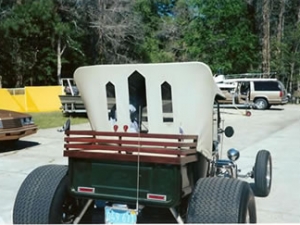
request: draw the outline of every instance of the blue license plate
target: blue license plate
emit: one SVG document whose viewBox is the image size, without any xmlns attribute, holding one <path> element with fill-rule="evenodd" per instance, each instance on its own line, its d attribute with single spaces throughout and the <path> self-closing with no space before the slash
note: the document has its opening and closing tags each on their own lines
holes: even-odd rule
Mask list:
<svg viewBox="0 0 300 225">
<path fill-rule="evenodd" d="M 106 206 L 105 209 L 105 223 L 108 224 L 135 224 L 137 220 L 137 214 L 135 210 L 124 208 L 114 207 Z"/>
</svg>

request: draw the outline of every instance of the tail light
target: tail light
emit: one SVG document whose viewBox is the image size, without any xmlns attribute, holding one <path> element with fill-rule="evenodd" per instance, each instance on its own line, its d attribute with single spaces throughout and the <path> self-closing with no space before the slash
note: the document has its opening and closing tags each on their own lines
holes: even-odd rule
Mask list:
<svg viewBox="0 0 300 225">
<path fill-rule="evenodd" d="M 280 91 L 279 97 L 283 97 L 283 91 Z"/>
</svg>

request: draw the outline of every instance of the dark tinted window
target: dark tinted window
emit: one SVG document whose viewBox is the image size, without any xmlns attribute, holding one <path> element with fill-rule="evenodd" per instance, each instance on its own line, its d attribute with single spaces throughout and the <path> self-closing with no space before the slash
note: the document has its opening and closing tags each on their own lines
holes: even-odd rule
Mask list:
<svg viewBox="0 0 300 225">
<path fill-rule="evenodd" d="M 229 92 L 230 93 L 232 91 L 234 91 L 234 88 L 230 87 L 221 87 L 220 90 Z"/>
<path fill-rule="evenodd" d="M 280 91 L 281 89 L 279 83 L 275 81 L 255 81 L 254 84 L 254 89 L 258 91 Z"/>
</svg>

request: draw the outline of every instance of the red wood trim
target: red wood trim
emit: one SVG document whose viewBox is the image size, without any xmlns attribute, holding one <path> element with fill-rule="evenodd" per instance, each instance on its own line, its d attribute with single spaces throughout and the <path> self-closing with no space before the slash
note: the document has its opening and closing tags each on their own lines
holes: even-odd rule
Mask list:
<svg viewBox="0 0 300 225">
<path fill-rule="evenodd" d="M 99 150 L 122 151 L 131 152 L 131 153 L 135 152 L 154 153 L 159 154 L 180 155 L 185 155 L 194 154 L 197 152 L 196 149 L 181 149 L 159 148 L 160 147 L 154 148 L 145 147 L 133 146 L 128 146 L 108 145 L 99 145 L 79 144 L 65 144 L 65 148 L 71 150 L 69 151 L 78 150 Z"/>
<path fill-rule="evenodd" d="M 82 158 L 107 160 L 122 161 L 137 162 L 138 158 L 138 154 L 131 154 L 136 152 L 158 154 L 156 155 L 148 155 L 140 154 L 139 157 L 141 162 L 157 163 L 167 164 L 182 165 L 192 162 L 197 161 L 196 148 L 198 135 L 160 134 L 131 133 L 121 132 L 101 132 L 90 130 L 70 130 L 65 132 L 66 135 L 65 140 L 65 147 L 64 156 L 75 158 Z M 157 140 L 147 140 L 147 138 L 159 139 Z M 177 157 L 162 156 L 162 154 L 168 155 Z M 127 137 L 132 138 L 128 140 L 123 140 Z M 185 142 L 181 140 L 191 140 L 187 142 Z M 173 141 L 167 141 L 162 139 L 167 139 Z M 103 137 L 112 137 L 110 138 L 100 138 Z M 111 151 L 109 152 L 103 152 L 105 151 Z"/>
<path fill-rule="evenodd" d="M 170 134 L 156 134 L 152 133 L 148 134 L 143 133 L 139 133 L 119 132 L 107 132 L 88 130 L 69 130 L 64 133 L 67 135 L 85 135 L 104 136 L 117 136 L 128 137 L 154 138 L 173 139 L 196 139 L 199 137 L 196 135 L 190 135 Z"/>
<path fill-rule="evenodd" d="M 194 142 L 165 142 L 153 141 L 133 140 L 127 140 L 107 139 L 98 139 L 75 137 L 65 137 L 65 142 L 78 142 L 99 143 L 104 144 L 102 143 L 111 144 L 123 144 L 134 145 L 145 146 L 143 145 L 154 146 L 173 147 L 196 147 L 198 143 Z"/>
<path fill-rule="evenodd" d="M 122 161 L 137 162 L 138 160 L 138 155 L 126 154 L 121 154 L 101 153 L 91 152 L 72 150 L 74 151 L 64 151 L 64 156 L 75 158 L 97 159 L 105 160 L 118 161 Z M 142 162 L 155 163 L 162 164 L 183 165 L 188 163 L 197 161 L 197 157 L 196 155 L 192 155 L 184 157 L 170 157 L 154 156 L 150 156 L 140 155 L 139 157 L 139 161 Z"/>
</svg>

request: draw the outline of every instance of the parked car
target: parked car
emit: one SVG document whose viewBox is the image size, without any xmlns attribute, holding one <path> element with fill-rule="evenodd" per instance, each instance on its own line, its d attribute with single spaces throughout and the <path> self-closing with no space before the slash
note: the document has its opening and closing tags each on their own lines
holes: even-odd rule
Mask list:
<svg viewBox="0 0 300 225">
<path fill-rule="evenodd" d="M 219 75 L 217 80 L 215 76 L 215 80 L 217 84 L 224 93 L 229 90 L 223 88 L 226 85 L 232 85 L 231 89 L 231 93 L 226 95 L 226 100 L 222 101 L 222 103 L 235 104 L 248 104 L 253 106 L 258 109 L 262 110 L 270 108 L 273 105 L 283 105 L 288 103 L 288 94 L 282 82 L 276 79 L 272 78 L 243 78 L 225 79 L 225 75 Z"/>
<path fill-rule="evenodd" d="M 34 123 L 32 119 L 32 116 L 26 113 L 24 113 L 1 109 L 0 112 L 0 141 L 3 142 L 3 141 L 8 142 L 13 142 L 18 140 L 23 137 L 30 135 L 31 135 L 37 132 L 38 128 Z"/>
</svg>

